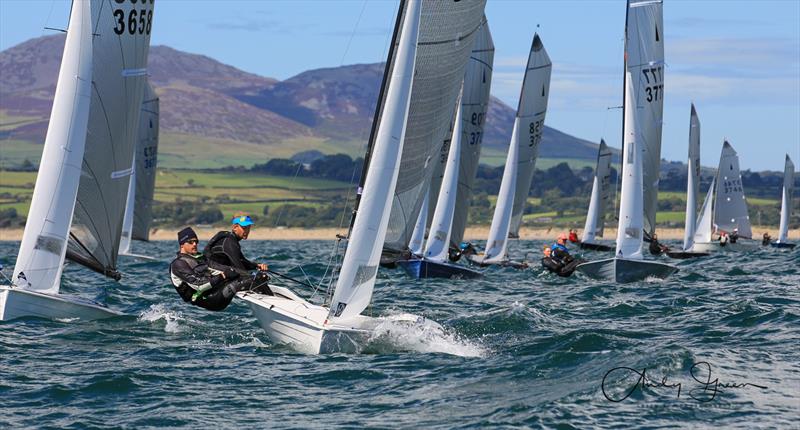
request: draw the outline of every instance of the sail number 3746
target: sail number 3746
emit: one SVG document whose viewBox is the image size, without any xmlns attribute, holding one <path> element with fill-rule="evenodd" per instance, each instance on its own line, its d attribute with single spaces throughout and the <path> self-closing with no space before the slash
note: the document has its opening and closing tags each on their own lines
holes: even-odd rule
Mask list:
<svg viewBox="0 0 800 430">
<path fill-rule="evenodd" d="M 115 9 L 113 13 L 115 21 L 114 32 L 118 35 L 122 35 L 127 31 L 130 35 L 141 34 L 150 34 L 152 25 L 153 11 L 152 7 L 154 0 L 115 0 L 118 5 L 128 1 L 134 6 L 126 15 L 126 11 L 122 9 Z M 143 8 L 137 10 L 135 6 L 138 2 Z M 147 4 L 152 5 L 149 10 L 146 8 Z"/>
</svg>

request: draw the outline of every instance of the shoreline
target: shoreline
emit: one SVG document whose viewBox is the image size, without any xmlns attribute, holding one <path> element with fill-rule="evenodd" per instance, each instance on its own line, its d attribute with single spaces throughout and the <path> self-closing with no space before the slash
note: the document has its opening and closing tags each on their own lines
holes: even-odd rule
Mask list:
<svg viewBox="0 0 800 430">
<path fill-rule="evenodd" d="M 337 234 L 346 235 L 347 228 L 259 228 L 255 226 L 249 236 L 249 240 L 335 240 Z M 520 240 L 554 240 L 561 232 L 565 233 L 569 230 L 565 228 L 527 228 L 523 227 L 520 231 Z M 156 228 L 151 230 L 150 241 L 175 241 L 178 227 L 164 229 Z M 489 225 L 469 227 L 465 233 L 465 239 L 469 241 L 484 240 L 489 236 Z M 662 228 L 657 230 L 660 240 L 683 240 L 684 228 Z M 23 228 L 15 228 L 11 229 L 0 229 L 0 241 L 20 241 L 23 234 Z M 193 227 L 202 241 L 208 240 L 218 231 L 225 227 Z M 761 236 L 766 230 L 776 240 L 778 232 L 776 227 L 753 226 L 754 239 L 760 241 Z M 616 237 L 616 228 L 605 228 L 604 241 L 614 241 Z M 800 229 L 789 230 L 789 237 L 794 242 L 800 241 Z M 579 235 L 583 232 L 579 228 Z"/>
</svg>

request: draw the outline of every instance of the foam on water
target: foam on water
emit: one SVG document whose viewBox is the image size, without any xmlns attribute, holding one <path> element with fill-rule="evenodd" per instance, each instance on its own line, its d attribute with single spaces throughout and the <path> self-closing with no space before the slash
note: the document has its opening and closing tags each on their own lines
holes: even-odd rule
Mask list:
<svg viewBox="0 0 800 430">
<path fill-rule="evenodd" d="M 484 357 L 488 351 L 482 346 L 462 337 L 456 333 L 443 327 L 435 321 L 411 314 L 394 314 L 384 317 L 379 317 L 380 321 L 373 334 L 368 341 L 368 349 L 385 345 L 397 350 L 404 350 L 425 353 L 441 353 L 464 357 Z"/>
<path fill-rule="evenodd" d="M 184 320 L 184 319 L 181 313 L 167 309 L 166 305 L 160 304 L 154 304 L 140 314 L 138 320 L 146 322 L 156 322 L 162 320 L 165 322 L 164 331 L 170 333 L 179 333 L 182 329 L 178 321 Z"/>
</svg>

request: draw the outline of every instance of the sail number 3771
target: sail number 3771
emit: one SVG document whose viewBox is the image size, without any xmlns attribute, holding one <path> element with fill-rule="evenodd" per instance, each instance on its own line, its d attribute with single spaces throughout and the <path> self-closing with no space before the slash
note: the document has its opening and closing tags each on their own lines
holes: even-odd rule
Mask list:
<svg viewBox="0 0 800 430">
<path fill-rule="evenodd" d="M 134 6 L 128 13 L 123 9 L 115 9 L 113 13 L 115 21 L 114 32 L 118 35 L 122 35 L 127 31 L 130 35 L 141 34 L 150 34 L 152 26 L 153 11 L 152 6 L 154 2 L 154 0 L 115 0 L 118 5 L 128 1 Z M 137 10 L 135 6 L 138 2 L 143 8 Z M 149 3 L 151 7 L 149 10 L 145 7 Z"/>
</svg>

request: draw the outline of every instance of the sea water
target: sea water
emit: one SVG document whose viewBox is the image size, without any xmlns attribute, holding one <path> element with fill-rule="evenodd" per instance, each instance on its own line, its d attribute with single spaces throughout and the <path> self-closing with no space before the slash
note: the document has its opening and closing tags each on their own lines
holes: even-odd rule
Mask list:
<svg viewBox="0 0 800 430">
<path fill-rule="evenodd" d="M 579 274 L 559 279 L 535 266 L 525 271 L 491 267 L 480 280 L 412 280 L 398 270 L 380 270 L 370 313 L 376 316 L 412 314 L 427 318 L 412 326 L 386 323 L 358 354 L 304 355 L 270 341 L 245 304 L 237 299 L 225 312 L 211 313 L 183 303 L 169 282 L 168 265 L 178 245 L 168 242 L 134 243 L 134 253 L 157 257 L 158 262 L 121 258 L 119 268 L 125 277 L 117 284 L 73 264 L 66 265 L 61 292 L 98 300 L 130 316 L 92 322 L 28 319 L 0 323 L 0 428 L 144 428 L 148 427 L 243 428 L 434 428 L 538 427 L 581 428 L 657 427 L 797 428 L 800 414 L 800 252 L 765 248 L 747 254 L 723 253 L 700 259 L 675 261 L 681 270 L 667 281 L 653 280 L 623 285 L 591 280 Z M 246 241 L 244 253 L 270 263 L 270 268 L 317 285 L 331 258 L 332 241 Z M 10 276 L 19 243 L 0 242 L 0 260 Z M 542 242 L 515 242 L 512 255 L 533 255 Z M 326 284 L 315 290 L 289 285 L 317 302 L 326 298 Z M 596 259 L 607 255 L 587 252 L 584 257 Z"/>
</svg>

